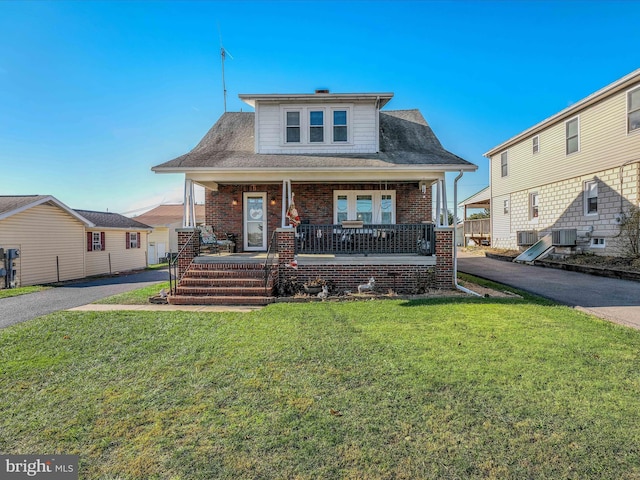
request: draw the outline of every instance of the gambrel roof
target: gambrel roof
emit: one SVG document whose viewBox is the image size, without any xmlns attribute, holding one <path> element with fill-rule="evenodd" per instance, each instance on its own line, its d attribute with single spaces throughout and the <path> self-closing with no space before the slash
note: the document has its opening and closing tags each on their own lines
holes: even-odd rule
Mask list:
<svg viewBox="0 0 640 480">
<path fill-rule="evenodd" d="M 255 114 L 251 112 L 228 112 L 223 115 L 195 147 L 188 153 L 152 168 L 155 172 L 183 172 L 193 170 L 244 170 L 255 171 L 259 169 L 327 169 L 338 170 L 344 168 L 392 168 L 400 166 L 428 166 L 447 171 L 476 170 L 475 165 L 444 149 L 419 110 L 379 111 L 379 122 L 380 144 L 378 153 L 348 154 L 255 154 L 254 136 L 255 132 Z"/>
</svg>

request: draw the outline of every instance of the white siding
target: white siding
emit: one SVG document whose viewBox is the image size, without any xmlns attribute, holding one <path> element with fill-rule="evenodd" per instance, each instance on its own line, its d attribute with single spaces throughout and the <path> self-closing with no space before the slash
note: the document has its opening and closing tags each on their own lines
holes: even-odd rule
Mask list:
<svg viewBox="0 0 640 480">
<path fill-rule="evenodd" d="M 256 109 L 256 153 L 267 154 L 350 153 L 374 153 L 378 152 L 377 129 L 377 110 L 373 103 L 351 103 L 347 105 L 334 104 L 319 104 L 292 105 L 266 104 L 259 104 Z M 350 143 L 340 143 L 332 144 L 329 140 L 325 143 L 316 145 L 288 145 L 284 143 L 284 119 L 282 107 L 294 109 L 298 107 L 302 108 L 327 107 L 326 114 L 328 118 L 331 108 L 349 108 L 350 116 L 348 120 L 348 127 L 350 131 Z M 331 135 L 329 117 L 325 123 L 325 139 L 330 139 Z"/>
<path fill-rule="evenodd" d="M 512 213 L 504 214 L 504 201 L 509 199 L 509 212 L 511 212 L 511 208 L 510 195 L 504 195 L 499 197 L 494 197 L 494 201 L 491 202 L 491 212 L 492 230 L 491 234 L 492 242 L 492 246 L 499 248 L 509 248 L 513 241 L 514 235 L 511 231 L 511 225 L 510 221 Z"/>
<path fill-rule="evenodd" d="M 145 268 L 147 265 L 146 256 L 147 232 L 140 232 L 140 248 L 126 249 L 126 231 L 122 230 L 102 230 L 96 228 L 89 231 L 105 231 L 105 239 L 106 249 L 102 251 L 86 251 L 86 236 L 85 234 L 86 268 L 86 275 L 89 276 L 114 273 Z"/>
<path fill-rule="evenodd" d="M 84 226 L 81 222 L 57 206 L 43 204 L 31 208 L 0 221 L 0 248 L 20 248 L 20 256 L 17 260 L 17 283 L 22 286 L 56 282 L 85 277 L 84 260 L 84 251 L 85 247 Z"/>
<path fill-rule="evenodd" d="M 540 151 L 536 154 L 532 154 L 532 136 L 509 148 L 509 173 L 505 178 L 500 175 L 500 152 L 491 158 L 491 180 L 493 196 L 497 196 L 512 192 L 547 184 L 619 166 L 627 161 L 640 158 L 640 130 L 627 135 L 626 92 L 621 92 L 579 112 L 580 136 L 580 151 L 566 155 L 565 144 L 565 120 L 561 121 L 538 133 Z"/>
</svg>

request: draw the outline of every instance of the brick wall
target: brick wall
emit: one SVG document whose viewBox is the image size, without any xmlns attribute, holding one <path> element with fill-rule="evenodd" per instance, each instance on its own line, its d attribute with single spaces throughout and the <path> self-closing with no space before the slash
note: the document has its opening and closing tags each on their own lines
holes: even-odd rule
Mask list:
<svg viewBox="0 0 640 480">
<path fill-rule="evenodd" d="M 196 234 L 192 236 L 194 232 L 194 228 L 182 228 L 176 229 L 178 236 L 178 252 L 182 251 L 182 252 L 178 260 L 178 278 L 181 278 L 183 274 L 188 268 L 194 258 L 200 254 L 200 238 L 196 229 Z"/>
<path fill-rule="evenodd" d="M 440 289 L 452 289 L 454 284 L 453 257 L 453 228 L 435 228 L 436 242 L 436 262 L 435 279 L 436 287 Z"/>
<path fill-rule="evenodd" d="M 236 246 L 238 252 L 243 250 L 243 192 L 266 192 L 268 232 L 272 232 L 281 226 L 282 198 L 282 184 L 257 184 L 255 185 L 220 185 L 218 191 L 207 190 L 205 194 L 205 214 L 206 224 L 214 227 L 214 231 L 235 234 L 237 239 Z M 295 194 L 295 200 L 301 219 L 313 224 L 333 224 L 333 190 L 384 190 L 386 185 L 375 183 L 351 184 L 298 184 L 294 183 L 291 188 Z M 432 207 L 431 188 L 423 195 L 417 183 L 387 183 L 386 189 L 396 191 L 396 224 L 409 224 L 432 220 Z M 275 205 L 270 205 L 272 197 L 275 201 Z M 233 200 L 237 200 L 237 205 L 233 205 Z"/>
<path fill-rule="evenodd" d="M 615 168 L 576 177 L 558 182 L 512 193 L 510 197 L 510 210 L 511 234 L 508 238 L 494 236 L 493 245 L 499 248 L 517 248 L 516 232 L 524 230 L 537 230 L 540 236 L 553 230 L 574 228 L 578 230 L 579 244 L 583 249 L 597 253 L 616 254 L 619 247 L 619 224 L 616 220 L 622 204 L 622 210 L 626 212 L 631 204 L 637 204 L 639 199 L 638 185 L 639 177 L 639 164 L 632 164 L 624 167 L 622 182 L 622 197 L 620 193 L 620 168 Z M 598 188 L 598 215 L 586 215 L 584 201 L 584 182 L 597 180 Z M 537 191 L 539 198 L 539 215 L 537 219 L 530 219 L 530 195 Z M 605 238 L 607 247 L 603 249 L 590 247 L 590 238 Z"/>
</svg>

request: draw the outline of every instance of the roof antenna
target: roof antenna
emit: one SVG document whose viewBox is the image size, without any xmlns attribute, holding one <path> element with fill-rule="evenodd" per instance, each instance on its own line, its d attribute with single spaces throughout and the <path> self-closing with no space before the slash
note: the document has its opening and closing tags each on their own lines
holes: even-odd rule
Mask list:
<svg viewBox="0 0 640 480">
<path fill-rule="evenodd" d="M 224 112 L 227 113 L 227 93 L 225 79 L 224 65 L 227 54 L 233 60 L 233 56 L 227 51 L 226 51 L 223 45 L 221 32 L 219 24 L 218 25 L 220 40 L 220 49 L 222 69 L 222 82 L 223 90 L 224 108 Z"/>
</svg>

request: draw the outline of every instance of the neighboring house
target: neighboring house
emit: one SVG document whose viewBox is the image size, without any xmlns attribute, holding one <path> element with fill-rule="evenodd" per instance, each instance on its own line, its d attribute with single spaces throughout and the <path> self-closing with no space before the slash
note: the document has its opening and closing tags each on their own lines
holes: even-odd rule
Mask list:
<svg viewBox="0 0 640 480">
<path fill-rule="evenodd" d="M 465 246 L 477 246 L 490 244 L 491 233 L 490 218 L 478 218 L 470 219 L 469 210 L 475 210 L 490 211 L 490 196 L 491 194 L 490 187 L 487 187 L 459 203 L 458 207 L 464 207 L 464 213 L 463 220 L 464 228 L 460 237 L 457 237 L 457 244 Z"/>
<path fill-rule="evenodd" d="M 176 229 L 183 227 L 184 209 L 184 204 L 168 204 L 156 207 L 149 211 L 134 218 L 137 221 L 153 227 L 153 231 L 147 236 L 148 259 L 150 264 L 155 264 L 160 262 L 160 260 L 167 257 L 169 253 L 176 253 L 178 250 L 178 237 Z M 203 204 L 195 205 L 195 215 L 196 225 L 204 224 L 205 214 L 205 208 Z"/>
<path fill-rule="evenodd" d="M 22 196 L 0 196 L 0 246 L 6 254 L 9 249 L 19 249 L 19 255 L 8 268 L 0 258 L 0 268 L 15 269 L 15 286 L 24 286 L 62 281 L 85 277 L 84 248 L 85 229 L 91 225 L 90 221 L 55 198 L 48 195 L 26 195 Z M 0 288 L 5 288 L 5 277 L 0 275 Z"/>
<path fill-rule="evenodd" d="M 156 173 L 185 173 L 186 192 L 194 182 L 205 187 L 205 224 L 213 226 L 215 232 L 235 235 L 237 251 L 262 252 L 275 249 L 273 232 L 291 223 L 286 216 L 294 202 L 302 222 L 295 231 L 294 249 L 282 247 L 288 242 L 281 239 L 277 250 L 280 263 L 291 254 L 313 254 L 368 253 L 368 263 L 375 263 L 374 256 L 390 253 L 415 253 L 426 243 L 433 247 L 432 231 L 424 225 L 433 223 L 432 210 L 435 202 L 437 219 L 446 199 L 445 172 L 476 171 L 476 166 L 444 149 L 418 110 L 380 111 L 393 97 L 392 93 L 333 94 L 324 89 L 312 94 L 246 94 L 238 96 L 256 112 L 225 113 L 192 151 L 153 168 Z M 380 268 L 379 285 L 391 288 L 400 275 Z M 319 269 L 305 264 L 305 259 L 299 258 L 298 278 L 319 274 Z M 332 276 L 348 275 L 341 269 L 346 259 L 335 259 L 337 267 L 327 268 Z M 369 273 L 361 267 L 359 276 L 351 281 L 351 286 Z M 452 284 L 450 266 L 448 284 Z"/>
<path fill-rule="evenodd" d="M 488 151 L 485 156 L 490 159 L 491 216 L 492 246 L 502 248 L 525 247 L 544 235 L 552 232 L 552 243 L 558 247 L 571 247 L 569 251 L 584 251 L 616 255 L 625 253 L 620 237 L 620 226 L 630 209 L 638 206 L 640 173 L 640 68 Z"/>
<path fill-rule="evenodd" d="M 81 210 L 74 210 L 80 215 L 90 221 L 91 225 L 86 228 L 84 248 L 85 252 L 85 276 L 89 276 L 114 273 L 145 268 L 148 264 L 147 257 L 147 235 L 153 231 L 150 226 L 116 213 Z"/>
</svg>

